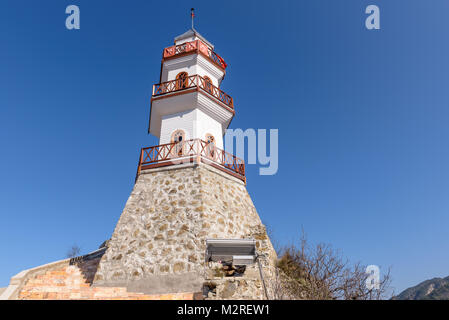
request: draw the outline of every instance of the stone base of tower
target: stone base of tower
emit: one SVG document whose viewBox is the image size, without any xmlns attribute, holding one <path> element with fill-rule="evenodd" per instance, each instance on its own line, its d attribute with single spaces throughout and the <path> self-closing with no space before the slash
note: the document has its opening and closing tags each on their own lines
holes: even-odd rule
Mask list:
<svg viewBox="0 0 449 320">
<path fill-rule="evenodd" d="M 271 276 L 276 258 L 274 250 L 243 182 L 206 164 L 193 164 L 189 163 L 142 171 L 139 176 L 114 231 L 106 252 L 101 259 L 93 282 L 94 286 L 126 287 L 130 291 L 151 294 L 186 292 L 203 292 L 206 299 L 263 299 L 265 295 L 263 288 L 263 284 L 257 264 L 249 265 L 243 274 L 233 276 L 232 271 L 220 270 L 221 266 L 205 262 L 206 239 L 218 238 L 231 239 L 255 239 L 258 254 L 264 256 L 260 260 L 262 268 L 262 274 L 266 282 Z"/>
</svg>

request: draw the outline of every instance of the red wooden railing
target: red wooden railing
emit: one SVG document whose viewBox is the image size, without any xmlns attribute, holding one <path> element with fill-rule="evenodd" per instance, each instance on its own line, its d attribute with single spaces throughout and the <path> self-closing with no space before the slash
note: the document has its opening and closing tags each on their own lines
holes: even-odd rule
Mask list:
<svg viewBox="0 0 449 320">
<path fill-rule="evenodd" d="M 209 143 L 200 139 L 193 139 L 181 142 L 171 143 L 144 148 L 142 148 L 139 161 L 138 170 L 139 175 L 141 170 L 184 163 L 199 162 L 207 163 L 246 182 L 245 173 L 245 167 L 244 160 L 238 158 L 232 154 L 216 147 L 213 143 Z"/>
<path fill-rule="evenodd" d="M 202 77 L 198 75 L 193 75 L 183 79 L 178 79 L 165 82 L 153 85 L 153 97 L 159 96 L 165 94 L 196 87 L 206 92 L 211 95 L 230 108 L 234 109 L 233 101 L 232 97 L 231 97 L 217 87 L 213 85 Z"/>
<path fill-rule="evenodd" d="M 193 41 L 184 43 L 179 45 L 175 45 L 170 47 L 165 48 L 163 52 L 163 57 L 164 59 L 168 58 L 173 57 L 180 54 L 191 52 L 201 53 L 212 60 L 216 65 L 226 70 L 227 65 L 224 60 L 204 43 L 200 40 L 195 40 Z"/>
</svg>

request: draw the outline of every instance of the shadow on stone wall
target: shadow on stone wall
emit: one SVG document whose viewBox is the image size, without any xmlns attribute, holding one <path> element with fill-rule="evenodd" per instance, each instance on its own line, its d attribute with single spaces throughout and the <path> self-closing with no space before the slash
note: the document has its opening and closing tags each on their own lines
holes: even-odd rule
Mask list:
<svg viewBox="0 0 449 320">
<path fill-rule="evenodd" d="M 102 245 L 98 250 L 88 254 L 70 259 L 69 265 L 73 265 L 79 268 L 81 272 L 87 283 L 92 284 L 94 278 L 98 268 L 101 258 L 107 250 L 106 246 Z"/>
</svg>

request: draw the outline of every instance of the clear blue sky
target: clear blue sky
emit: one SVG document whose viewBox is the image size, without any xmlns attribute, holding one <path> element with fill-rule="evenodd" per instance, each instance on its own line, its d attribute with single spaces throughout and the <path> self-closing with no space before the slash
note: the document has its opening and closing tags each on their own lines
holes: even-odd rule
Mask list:
<svg viewBox="0 0 449 320">
<path fill-rule="evenodd" d="M 274 230 L 274 238 L 281 243 L 288 243 L 297 237 L 302 226 L 312 241 L 331 243 L 353 261 L 391 267 L 397 292 L 430 277 L 449 276 L 449 125 L 449 39 L 448 1 L 377 0 L 325 1 L 220 1 L 214 5 L 209 1 L 3 1 L 0 5 L 0 286 L 6 286 L 11 276 L 22 270 L 63 258 L 73 242 L 79 244 L 84 253 L 95 249 L 110 236 L 133 186 L 140 147 L 158 144 L 156 138 L 147 134 L 151 86 L 158 81 L 162 49 L 172 44 L 173 38 L 189 29 L 189 7 L 196 7 L 196 28 L 216 46 L 216 50 L 230 66 L 221 88 L 235 99 L 236 113 L 231 128 L 279 128 L 279 172 L 274 176 L 258 176 L 258 165 L 248 166 L 248 189 L 263 221 Z M 375 3 L 381 8 L 381 31 L 365 30 L 365 7 Z M 71 4 L 79 5 L 81 12 L 81 30 L 72 32 L 65 28 L 65 7 Z"/>
</svg>

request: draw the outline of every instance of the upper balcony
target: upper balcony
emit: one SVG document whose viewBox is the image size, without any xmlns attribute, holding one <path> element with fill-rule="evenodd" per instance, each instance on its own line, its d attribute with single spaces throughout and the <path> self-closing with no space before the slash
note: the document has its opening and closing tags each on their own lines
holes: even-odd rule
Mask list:
<svg viewBox="0 0 449 320">
<path fill-rule="evenodd" d="M 226 69 L 227 65 L 223 59 L 201 40 L 193 40 L 195 41 L 186 42 L 178 45 L 174 45 L 170 47 L 165 48 L 163 52 L 163 59 L 167 59 L 177 57 L 186 54 L 194 53 L 201 54 L 207 58 L 218 67 L 224 71 Z"/>
<path fill-rule="evenodd" d="M 204 78 L 198 75 L 194 75 L 181 79 L 177 79 L 153 85 L 153 91 L 152 95 L 154 100 L 160 98 L 165 95 L 171 96 L 170 93 L 187 93 L 192 91 L 188 89 L 197 90 L 205 94 L 212 99 L 216 100 L 218 102 L 230 112 L 234 113 L 234 109 L 233 98 L 228 95 L 210 82 Z"/>
</svg>

